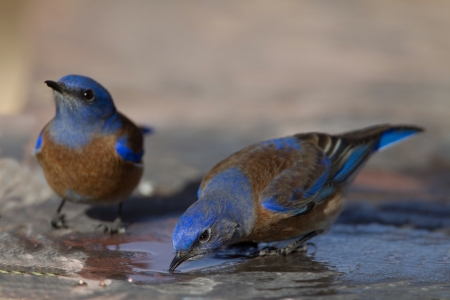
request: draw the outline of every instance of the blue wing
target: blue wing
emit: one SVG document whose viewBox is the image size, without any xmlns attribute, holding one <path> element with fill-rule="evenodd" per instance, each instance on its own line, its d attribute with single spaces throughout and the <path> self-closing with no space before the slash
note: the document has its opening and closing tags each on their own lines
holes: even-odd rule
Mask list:
<svg viewBox="0 0 450 300">
<path fill-rule="evenodd" d="M 305 157 L 312 157 L 315 159 L 307 161 L 303 159 L 292 167 L 286 169 L 277 176 L 264 190 L 261 194 L 261 204 L 265 209 L 284 214 L 295 215 L 303 214 L 308 212 L 336 191 L 337 185 L 331 184 L 330 179 L 331 162 L 318 148 L 307 151 L 315 151 L 314 155 Z M 306 164 L 310 167 L 305 167 Z"/>
<path fill-rule="evenodd" d="M 293 215 L 305 214 L 317 205 L 328 199 L 340 186 L 349 184 L 371 154 L 401 141 L 423 130 L 413 126 L 399 126 L 381 125 L 336 136 L 317 133 L 313 133 L 295 136 L 303 147 L 295 149 L 299 153 L 299 162 L 285 169 L 273 179 L 261 194 L 261 203 L 264 208 L 275 212 Z"/>
<path fill-rule="evenodd" d="M 149 128 L 139 128 L 125 116 L 119 113 L 121 128 L 113 134 L 117 136 L 115 147 L 116 152 L 121 156 L 121 158 L 128 162 L 139 164 L 142 162 L 142 158 L 144 154 L 143 141 L 143 135 L 146 131 L 150 132 L 152 130 Z"/>
<path fill-rule="evenodd" d="M 115 147 L 117 153 L 126 161 L 136 163 L 141 163 L 144 152 L 143 150 L 139 152 L 134 152 L 130 147 L 129 149 L 127 135 L 124 136 L 119 138 L 118 137 Z"/>
<path fill-rule="evenodd" d="M 34 153 L 36 154 L 40 152 L 42 148 L 43 136 L 43 131 L 41 131 L 41 133 L 39 135 L 35 145 L 35 151 Z"/>
</svg>

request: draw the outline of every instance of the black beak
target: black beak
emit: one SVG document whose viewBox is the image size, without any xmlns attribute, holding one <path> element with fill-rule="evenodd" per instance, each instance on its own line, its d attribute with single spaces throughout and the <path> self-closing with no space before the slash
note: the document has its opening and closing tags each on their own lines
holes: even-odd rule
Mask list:
<svg viewBox="0 0 450 300">
<path fill-rule="evenodd" d="M 169 268 L 169 272 L 171 272 L 175 270 L 180 264 L 187 260 L 190 256 L 189 257 L 189 252 L 185 254 L 178 252 L 177 252 L 174 258 L 171 263 Z"/>
<path fill-rule="evenodd" d="M 62 86 L 58 83 L 54 81 L 48 80 L 44 82 L 48 85 L 47 86 L 51 88 L 55 91 L 60 92 L 58 93 L 63 93 L 64 90 L 63 90 Z"/>
</svg>

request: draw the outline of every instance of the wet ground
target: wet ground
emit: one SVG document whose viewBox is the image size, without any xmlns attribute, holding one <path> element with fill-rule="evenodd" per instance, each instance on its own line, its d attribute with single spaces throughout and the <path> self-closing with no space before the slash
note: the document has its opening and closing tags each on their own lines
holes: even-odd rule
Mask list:
<svg viewBox="0 0 450 300">
<path fill-rule="evenodd" d="M 450 299 L 450 70 L 450 3 L 443 1 L 327 1 L 229 1 L 199 2 L 134 0 L 129 2 L 102 0 L 56 1 L 0 1 L 0 48 L 0 189 L 0 297 L 59 299 L 65 298 L 124 299 L 262 299 L 321 298 L 340 299 Z M 208 257 L 200 261 L 185 263 L 172 275 L 167 270 L 173 255 L 171 234 L 179 216 L 195 199 L 200 178 L 219 160 L 247 145 L 265 139 L 309 131 L 339 132 L 385 122 L 418 124 L 427 130 L 424 134 L 373 157 L 351 187 L 346 208 L 329 233 L 313 239 L 307 250 L 287 257 L 239 258 Z M 31 153 L 38 133 L 55 112 L 51 92 L 43 82 L 71 73 L 87 74 L 102 83 L 112 94 L 118 109 L 138 123 L 152 125 L 156 133 L 146 139 L 145 172 L 142 183 L 124 207 L 124 221 L 129 224 L 126 234 L 109 236 L 97 231 L 97 224 L 115 219 L 115 207 L 93 207 L 69 204 L 64 208 L 70 229 L 52 230 L 47 222 L 60 202 L 49 188 Z"/>
<path fill-rule="evenodd" d="M 116 209 L 105 207 L 89 207 L 68 204 L 66 208 L 70 229 L 52 230 L 47 222 L 57 204 L 56 198 L 28 207 L 2 208 L 0 244 L 0 262 L 1 294 L 11 297 L 58 297 L 62 293 L 68 297 L 84 298 L 101 297 L 174 299 L 190 297 L 239 299 L 300 297 L 305 298 L 318 296 L 348 299 L 364 297 L 373 298 L 450 298 L 450 204 L 446 199 L 446 187 L 430 189 L 425 178 L 419 188 L 411 188 L 406 184 L 419 179 L 400 174 L 367 172 L 361 174 L 350 194 L 350 202 L 329 233 L 313 239 L 306 252 L 298 252 L 287 257 L 225 258 L 217 255 L 181 265 L 175 273 L 170 274 L 167 269 L 173 257 L 171 234 L 180 214 L 195 198 L 198 181 L 190 184 L 174 196 L 148 198 L 135 196 L 126 203 L 124 214 L 128 227 L 126 234 L 110 236 L 96 230 L 96 224 L 114 219 Z M 374 185 L 370 186 L 365 182 L 383 182 L 387 177 L 404 183 L 388 190 Z"/>
</svg>

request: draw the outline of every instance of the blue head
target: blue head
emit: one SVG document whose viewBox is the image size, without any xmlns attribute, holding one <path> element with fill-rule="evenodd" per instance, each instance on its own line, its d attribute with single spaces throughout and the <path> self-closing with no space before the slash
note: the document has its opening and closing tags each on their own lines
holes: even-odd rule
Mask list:
<svg viewBox="0 0 450 300">
<path fill-rule="evenodd" d="M 226 202 L 216 199 L 208 200 L 204 198 L 200 198 L 197 202 L 192 205 L 188 209 L 180 218 L 175 228 L 173 236 L 173 243 L 176 254 L 168 270 L 172 271 L 184 261 L 200 259 L 204 256 L 214 252 L 231 244 L 237 241 L 243 232 L 243 229 L 239 221 L 231 212 Z"/>
<path fill-rule="evenodd" d="M 120 119 L 112 99 L 108 91 L 98 83 L 92 79 L 84 76 L 76 75 L 68 75 L 63 77 L 57 82 L 49 80 L 44 82 L 55 91 L 56 110 L 56 114 L 51 126 L 51 134 L 55 141 L 66 146 L 75 148 L 86 144 L 94 134 L 100 134 L 111 133 L 121 127 Z"/>
</svg>

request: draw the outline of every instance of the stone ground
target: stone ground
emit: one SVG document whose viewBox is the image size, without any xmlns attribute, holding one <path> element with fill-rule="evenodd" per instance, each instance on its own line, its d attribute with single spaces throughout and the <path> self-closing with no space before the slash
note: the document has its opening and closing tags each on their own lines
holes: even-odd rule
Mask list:
<svg viewBox="0 0 450 300">
<path fill-rule="evenodd" d="M 0 63 L 0 207 L 0 296 L 14 298 L 77 298 L 148 299 L 271 298 L 402 299 L 450 299 L 450 200 L 448 196 L 450 167 L 450 38 L 449 2 L 444 1 L 216 1 L 212 2 L 152 1 L 8 1 L 0 2 Z M 172 257 L 171 234 L 178 217 L 196 198 L 196 192 L 201 176 L 219 160 L 244 146 L 263 139 L 311 130 L 337 132 L 385 122 L 418 124 L 426 128 L 425 134 L 375 156 L 357 178 L 349 194 L 349 204 L 329 234 L 315 238 L 307 252 L 280 258 L 229 259 L 211 258 L 182 265 L 174 275 L 166 272 Z M 90 75 L 109 89 L 119 109 L 137 122 L 154 126 L 156 133 L 146 139 L 145 173 L 141 186 L 125 205 L 125 221 L 130 224 L 126 234 L 109 237 L 95 230 L 97 223 L 114 219 L 115 208 L 68 205 L 65 209 L 71 229 L 54 231 L 49 228 L 48 221 L 59 201 L 48 187 L 31 153 L 38 132 L 55 112 L 50 90 L 42 82 L 70 73 Z"/>
</svg>

